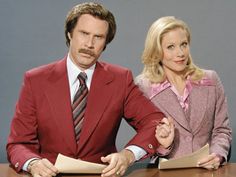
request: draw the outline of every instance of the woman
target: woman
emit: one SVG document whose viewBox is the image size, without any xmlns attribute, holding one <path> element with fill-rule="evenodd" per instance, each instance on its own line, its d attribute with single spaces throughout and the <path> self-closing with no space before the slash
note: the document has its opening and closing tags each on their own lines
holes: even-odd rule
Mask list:
<svg viewBox="0 0 236 177">
<path fill-rule="evenodd" d="M 172 149 L 169 153 L 159 154 L 168 158 L 176 158 L 193 152 L 199 149 L 209 142 L 210 148 L 210 155 L 199 161 L 198 165 L 207 169 L 218 169 L 221 164 L 227 161 L 227 157 L 230 147 L 232 137 L 229 122 L 226 99 L 221 82 L 215 71 L 202 69 L 194 65 L 190 52 L 190 31 L 186 23 L 171 16 L 167 16 L 159 19 L 152 24 L 148 32 L 142 58 L 144 65 L 143 72 L 136 78 L 136 82 L 148 98 L 159 108 L 160 108 L 167 117 L 172 117 L 175 125 L 175 137 Z"/>
</svg>

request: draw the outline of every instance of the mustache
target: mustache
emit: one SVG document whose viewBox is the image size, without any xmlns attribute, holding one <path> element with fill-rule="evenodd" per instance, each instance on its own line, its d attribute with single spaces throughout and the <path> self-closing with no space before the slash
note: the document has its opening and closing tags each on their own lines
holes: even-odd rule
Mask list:
<svg viewBox="0 0 236 177">
<path fill-rule="evenodd" d="M 96 56 L 94 52 L 90 50 L 86 49 L 82 49 L 84 48 L 78 50 L 80 51 L 77 52 L 87 54 L 94 57 Z"/>
</svg>

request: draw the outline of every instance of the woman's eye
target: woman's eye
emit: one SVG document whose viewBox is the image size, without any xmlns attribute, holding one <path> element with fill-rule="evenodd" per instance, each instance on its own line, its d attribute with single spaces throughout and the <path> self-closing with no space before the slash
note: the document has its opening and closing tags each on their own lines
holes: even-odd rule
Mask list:
<svg viewBox="0 0 236 177">
<path fill-rule="evenodd" d="M 188 45 L 188 43 L 187 42 L 183 42 L 182 45 L 183 47 L 187 47 Z"/>
<path fill-rule="evenodd" d="M 169 45 L 171 46 L 167 46 L 167 49 L 174 49 L 174 45 Z"/>
</svg>

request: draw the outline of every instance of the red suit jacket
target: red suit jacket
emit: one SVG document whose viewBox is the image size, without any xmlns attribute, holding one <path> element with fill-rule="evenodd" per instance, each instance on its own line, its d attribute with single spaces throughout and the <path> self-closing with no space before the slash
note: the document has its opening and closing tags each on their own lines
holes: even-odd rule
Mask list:
<svg viewBox="0 0 236 177">
<path fill-rule="evenodd" d="M 149 156 L 155 153 L 158 146 L 158 142 L 155 138 L 155 128 L 158 121 L 163 118 L 163 114 L 146 98 L 133 82 L 133 78 L 131 72 L 127 69 L 102 62 L 97 62 L 95 70 L 92 79 L 82 131 L 78 145 L 76 144 L 72 117 L 70 95 L 66 65 L 66 58 L 56 62 L 33 69 L 25 73 L 24 80 L 19 98 L 11 125 L 10 133 L 7 144 L 7 152 L 9 161 L 13 164 L 17 171 L 20 171 L 27 160 L 34 157 L 45 158 L 49 159 L 53 164 L 59 152 L 60 153 L 72 157 L 94 162 L 101 163 L 100 158 L 116 151 L 115 140 L 123 116 L 129 124 L 134 127 L 137 133 L 130 141 L 127 145 L 135 145 L 141 147 L 146 150 Z"/>
</svg>

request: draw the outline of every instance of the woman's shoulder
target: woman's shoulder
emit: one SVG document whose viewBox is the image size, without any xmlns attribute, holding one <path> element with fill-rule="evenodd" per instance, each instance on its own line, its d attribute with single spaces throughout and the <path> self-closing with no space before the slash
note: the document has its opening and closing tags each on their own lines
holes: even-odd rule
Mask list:
<svg viewBox="0 0 236 177">
<path fill-rule="evenodd" d="M 218 78 L 216 71 L 212 70 L 203 69 L 204 75 L 205 78 L 212 79 L 214 80 L 217 76 Z"/>
<path fill-rule="evenodd" d="M 205 77 L 211 80 L 216 84 L 219 79 L 219 77 L 216 71 L 214 70 L 203 70 L 205 74 Z"/>
<path fill-rule="evenodd" d="M 151 86 L 151 82 L 142 74 L 141 74 L 137 76 L 134 81 L 135 83 L 140 89 L 141 90 L 148 96 L 148 94 L 150 91 Z"/>
<path fill-rule="evenodd" d="M 145 94 L 148 98 L 152 99 L 153 97 L 161 92 L 166 89 L 170 87 L 170 83 L 167 81 L 165 81 L 161 83 L 152 83 L 148 78 L 141 74 L 142 75 L 137 76 L 135 80 L 135 82 L 139 87 Z"/>
<path fill-rule="evenodd" d="M 202 69 L 202 70 L 204 74 L 202 78 L 198 81 L 196 83 L 200 85 L 205 85 L 205 86 L 209 85 L 207 86 L 212 85 L 216 85 L 218 79 L 218 75 L 217 75 L 216 71 L 212 70 Z"/>
<path fill-rule="evenodd" d="M 151 85 L 150 80 L 149 82 L 149 78 L 148 80 L 143 74 L 141 74 L 137 76 L 134 81 L 135 81 L 135 84 L 141 87 L 146 87 Z"/>
</svg>

